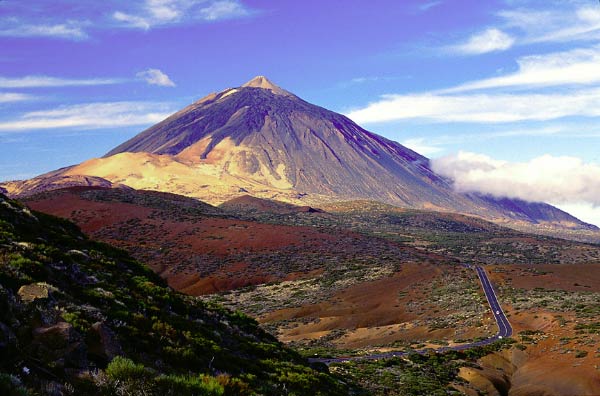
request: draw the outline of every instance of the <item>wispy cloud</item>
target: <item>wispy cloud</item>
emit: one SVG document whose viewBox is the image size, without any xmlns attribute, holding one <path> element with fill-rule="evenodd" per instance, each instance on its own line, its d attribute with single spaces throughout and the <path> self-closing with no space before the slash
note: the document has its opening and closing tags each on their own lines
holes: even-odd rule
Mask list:
<svg viewBox="0 0 600 396">
<path fill-rule="evenodd" d="M 150 29 L 152 23 L 147 18 L 129 14 L 119 11 L 113 13 L 113 18 L 117 21 L 122 22 L 124 25 L 135 28 L 140 28 L 146 30 Z"/>
<path fill-rule="evenodd" d="M 122 1 L 112 0 L 87 4 L 85 6 L 59 7 L 61 12 L 56 15 L 56 6 L 51 3 L 37 2 L 29 6 L 21 3 L 0 0 L 6 15 L 19 15 L 8 17 L 0 17 L 0 37 L 45 38 L 79 41 L 87 40 L 93 31 L 109 28 L 130 28 L 146 30 L 158 27 L 197 22 L 211 22 L 245 17 L 257 14 L 256 10 L 247 6 L 240 0 L 150 0 Z"/>
<path fill-rule="evenodd" d="M 447 95 L 429 93 L 404 95 L 385 95 L 378 101 L 370 104 L 365 108 L 353 111 L 346 115 L 358 123 L 369 123 L 411 119 L 423 119 L 438 122 L 507 123 L 505 122 L 551 120 L 569 116 L 582 116 L 593 117 L 600 116 L 600 89 L 588 89 L 570 93 L 536 94 L 529 93 L 521 94 L 481 94 Z"/>
<path fill-rule="evenodd" d="M 583 5 L 573 6 L 573 2 L 565 2 L 563 7 L 559 7 L 539 9 L 528 8 L 506 9 L 497 13 L 498 20 L 495 25 L 473 35 L 461 43 L 448 46 L 445 48 L 447 52 L 465 55 L 474 55 L 507 50 L 515 46 L 539 43 L 587 42 L 596 42 L 600 37 L 600 7 L 596 4 L 595 6 Z"/>
<path fill-rule="evenodd" d="M 398 77 L 384 76 L 358 76 L 360 77 L 355 77 L 348 80 L 342 81 L 336 85 L 341 88 L 346 88 L 350 87 L 364 84 L 381 82 L 392 81 L 398 79 Z"/>
<path fill-rule="evenodd" d="M 23 101 L 32 99 L 32 96 L 26 94 L 18 93 L 10 93 L 0 92 L 0 103 L 4 103 L 13 102 Z"/>
<path fill-rule="evenodd" d="M 506 87 L 519 87 L 523 88 L 536 87 L 544 87 L 575 84 L 585 84 L 600 83 L 600 46 L 589 48 L 580 48 L 567 51 L 527 56 L 517 59 L 518 71 L 504 76 L 465 83 L 453 88 L 437 91 L 443 93 L 459 92 L 469 90 Z"/>
<path fill-rule="evenodd" d="M 139 79 L 143 80 L 150 85 L 154 85 L 170 87 L 174 87 L 175 83 L 165 73 L 158 69 L 149 68 L 149 69 L 137 73 L 136 76 Z"/>
<path fill-rule="evenodd" d="M 126 11 L 117 10 L 113 14 L 113 18 L 127 27 L 136 28 L 147 30 L 155 27 L 197 20 L 206 21 L 214 21 L 244 17 L 251 15 L 254 11 L 247 7 L 238 0 L 145 0 L 142 6 Z"/>
<path fill-rule="evenodd" d="M 243 17 L 250 15 L 250 11 L 243 4 L 238 1 L 232 0 L 222 0 L 216 1 L 206 7 L 200 9 L 199 12 L 203 19 L 209 21 L 213 21 L 225 19 L 229 19 Z"/>
<path fill-rule="evenodd" d="M 496 28 L 490 28 L 473 35 L 465 42 L 448 48 L 449 51 L 469 55 L 473 55 L 506 50 L 514 44 L 515 40 L 512 36 Z"/>
<path fill-rule="evenodd" d="M 467 82 L 453 87 L 421 93 L 401 95 L 384 95 L 380 99 L 364 107 L 350 112 L 348 116 L 360 123 L 383 122 L 407 119 L 423 119 L 436 122 L 502 123 L 520 121 L 536 121 L 551 120 L 571 116 L 598 117 L 600 113 L 597 107 L 600 103 L 600 45 L 588 48 L 577 48 L 572 50 L 525 56 L 517 59 L 518 71 L 501 76 Z M 498 89 L 511 88 L 510 94 Z"/>
<path fill-rule="evenodd" d="M 16 119 L 0 121 L 0 132 L 23 132 L 33 130 L 40 130 L 62 128 L 94 129 L 149 124 L 157 123 L 167 117 L 172 111 L 169 105 L 164 103 L 136 102 L 107 102 L 83 104 L 64 106 L 55 109 L 29 112 Z"/>
<path fill-rule="evenodd" d="M 55 87 L 82 86 L 104 85 L 117 84 L 126 81 L 125 79 L 108 78 L 72 79 L 40 75 L 34 76 L 27 76 L 15 78 L 0 77 L 0 88 L 32 88 Z"/>
<path fill-rule="evenodd" d="M 426 156 L 438 155 L 452 147 L 463 146 L 467 143 L 471 144 L 475 142 L 490 144 L 490 141 L 501 139 L 519 137 L 558 137 L 581 138 L 593 138 L 600 137 L 600 129 L 593 124 L 587 125 L 579 123 L 576 126 L 567 124 L 558 124 L 554 124 L 541 126 L 529 124 L 527 127 L 515 127 L 509 124 L 500 128 L 492 128 L 475 126 L 470 128 L 466 127 L 461 128 L 464 133 L 429 135 L 425 138 L 416 136 L 406 138 L 400 143 Z M 578 132 L 573 132 L 575 128 Z"/>
<path fill-rule="evenodd" d="M 0 36 L 9 37 L 38 37 L 55 38 L 79 41 L 87 39 L 88 35 L 83 29 L 81 23 L 73 21 L 57 24 L 30 24 L 11 18 L 12 19 L 0 21 Z"/>
<path fill-rule="evenodd" d="M 457 190 L 463 192 L 476 192 L 488 194 L 498 197 L 520 198 L 527 201 L 550 202 L 556 204 L 574 204 L 585 203 L 591 206 L 600 207 L 600 164 L 586 162 L 576 157 L 543 155 L 525 162 L 512 162 L 497 160 L 485 155 L 467 152 L 460 152 L 456 154 L 432 160 L 432 166 L 435 172 L 452 179 Z"/>
<path fill-rule="evenodd" d="M 445 149 L 442 148 L 428 140 L 427 141 L 423 138 L 410 138 L 401 142 L 401 144 L 418 153 L 425 156 L 428 156 L 439 153 Z"/>
<path fill-rule="evenodd" d="M 545 9 L 541 10 L 524 8 L 513 10 L 505 10 L 498 13 L 506 27 L 516 29 L 521 32 L 521 42 L 526 43 L 557 42 L 574 41 L 594 41 L 600 38 L 600 8 L 597 4 L 593 6 L 587 5 L 569 9 L 570 8 Z"/>
<path fill-rule="evenodd" d="M 436 0 L 432 1 L 429 1 L 419 5 L 418 8 L 422 11 L 426 11 L 439 5 L 443 3 L 442 2 L 441 0 Z"/>
</svg>

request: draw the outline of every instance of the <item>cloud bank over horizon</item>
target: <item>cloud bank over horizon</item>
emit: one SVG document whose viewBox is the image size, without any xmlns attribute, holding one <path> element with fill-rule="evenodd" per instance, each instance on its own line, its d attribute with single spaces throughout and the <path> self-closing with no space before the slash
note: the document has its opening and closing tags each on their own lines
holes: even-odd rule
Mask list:
<svg viewBox="0 0 600 396">
<path fill-rule="evenodd" d="M 474 192 L 491 195 L 500 198 L 515 198 L 530 202 L 546 202 L 557 206 L 576 216 L 581 216 L 588 221 L 600 226 L 600 164 L 587 163 L 576 157 L 543 155 L 524 162 L 511 162 L 495 159 L 485 155 L 462 151 L 456 154 L 444 156 L 431 161 L 432 169 L 437 173 L 453 180 L 455 189 L 463 193 Z"/>
</svg>

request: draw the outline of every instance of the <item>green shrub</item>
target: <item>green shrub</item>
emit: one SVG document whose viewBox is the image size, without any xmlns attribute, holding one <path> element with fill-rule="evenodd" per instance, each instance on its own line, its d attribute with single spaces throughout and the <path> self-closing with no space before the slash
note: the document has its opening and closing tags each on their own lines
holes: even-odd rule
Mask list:
<svg viewBox="0 0 600 396">
<path fill-rule="evenodd" d="M 154 386 L 153 381 L 154 376 L 152 372 L 141 364 L 137 364 L 131 360 L 123 357 L 117 356 L 109 364 L 106 369 L 106 375 L 108 378 L 108 384 L 111 394 L 133 396 L 152 395 Z"/>
<path fill-rule="evenodd" d="M 141 364 L 137 364 L 131 360 L 120 356 L 117 356 L 110 362 L 106 369 L 106 373 L 109 378 L 113 380 L 117 380 L 121 381 L 131 379 L 143 378 L 147 378 L 150 374 L 148 370 Z"/>
<path fill-rule="evenodd" d="M 167 396 L 219 396 L 224 395 L 225 390 L 224 387 L 217 378 L 205 375 L 193 376 L 161 375 L 155 379 L 158 393 L 159 394 Z"/>
</svg>

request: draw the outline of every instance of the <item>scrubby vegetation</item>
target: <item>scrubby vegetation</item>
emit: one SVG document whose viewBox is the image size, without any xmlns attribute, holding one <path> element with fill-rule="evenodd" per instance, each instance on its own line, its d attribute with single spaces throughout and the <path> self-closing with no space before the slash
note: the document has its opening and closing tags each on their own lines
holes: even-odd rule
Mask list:
<svg viewBox="0 0 600 396">
<path fill-rule="evenodd" d="M 477 366 L 476 362 L 479 358 L 512 345 L 512 340 L 505 340 L 496 343 L 462 352 L 458 351 L 448 352 L 444 354 L 421 354 L 413 353 L 404 358 L 399 357 L 381 360 L 358 360 L 346 363 L 332 365 L 331 370 L 351 379 L 362 386 L 364 395 L 386 396 L 437 395 L 443 396 L 462 393 L 455 389 L 453 385 L 465 383 L 462 379 L 458 377 L 460 367 L 467 366 Z"/>
<path fill-rule="evenodd" d="M 466 262 L 486 264 L 512 264 L 526 262 L 530 264 L 543 263 L 573 263 L 593 261 L 600 261 L 600 249 L 597 245 L 563 240 L 545 236 L 528 234 L 501 226 L 478 218 L 455 214 L 399 208 L 394 206 L 373 201 L 348 201 L 323 206 L 327 213 L 291 213 L 284 214 L 272 213 L 239 207 L 232 208 L 225 206 L 229 213 L 245 219 L 280 224 L 308 225 L 322 227 L 348 229 L 371 236 L 379 237 L 423 248 L 428 251 L 443 254 Z M 599 235 L 594 233 L 596 242 Z"/>
<path fill-rule="evenodd" d="M 244 315 L 174 292 L 157 275 L 122 251 L 107 245 L 88 240 L 72 223 L 39 213 L 32 213 L 18 203 L 0 196 L 0 394 L 5 395 L 113 395 L 166 395 L 323 394 L 348 394 L 346 385 L 325 371 L 315 371 L 300 355 L 284 347 L 274 338 L 260 329 L 254 320 Z"/>
<path fill-rule="evenodd" d="M 302 394 L 316 388 L 325 394 L 346 393 L 353 384 L 367 389 L 366 394 L 451 394 L 462 385 L 456 373 L 461 364 L 472 365 L 478 352 L 470 351 L 460 354 L 420 356 L 383 362 L 364 361 L 332 366 L 348 385 L 326 371 L 313 370 L 304 360 L 258 328 L 255 321 L 221 308 L 239 309 L 263 321 L 263 329 L 304 350 L 307 356 L 358 356 L 385 349 L 420 350 L 485 338 L 497 330 L 474 272 L 461 264 L 501 264 L 487 267 L 510 317 L 534 312 L 532 328 L 555 324 L 567 332 L 552 346 L 554 334 L 544 327 L 545 333 L 528 330 L 515 335 L 515 351 L 562 353 L 584 364 L 600 352 L 592 350 L 598 339 L 598 292 L 579 278 L 568 283 L 573 291 L 511 288 L 510 275 L 497 273 L 524 262 L 533 265 L 514 274 L 542 281 L 558 267 L 539 264 L 590 263 L 600 262 L 600 246 L 525 234 L 478 219 L 454 214 L 402 209 L 372 202 L 352 202 L 328 205 L 325 212 L 287 208 L 271 212 L 242 206 L 215 208 L 191 199 L 151 192 L 83 189 L 81 195 L 86 201 L 70 217 L 83 226 L 102 217 L 107 203 L 129 203 L 134 213 L 96 228 L 90 235 L 121 247 L 142 262 L 152 263 L 154 269 L 180 281 L 171 283 L 192 294 L 234 289 L 197 300 L 174 293 L 157 277 L 119 250 L 88 241 L 67 223 L 60 224 L 68 235 L 64 244 L 41 234 L 16 235 L 12 219 L 1 224 L 0 259 L 10 276 L 1 275 L 2 293 L 19 302 L 18 316 L 26 306 L 54 315 L 33 320 L 31 312 L 26 315 L 32 341 L 67 333 L 70 345 L 84 343 L 88 367 L 74 370 L 72 361 L 84 356 L 76 347 L 67 360 L 56 363 L 55 352 L 37 346 L 33 355 L 44 364 L 21 357 L 1 366 L 6 375 L 0 381 L 13 391 L 43 389 L 68 393 L 86 386 L 105 394 L 129 394 L 133 388 L 148 394 Z M 326 320 L 362 310 L 360 290 L 367 296 L 371 284 L 391 290 L 391 300 L 381 299 L 384 314 L 365 327 L 359 318 L 328 329 Z M 254 244 L 266 235 L 282 236 L 275 245 Z M 60 246 L 62 250 L 51 258 L 41 245 Z M 23 338 L 10 324 L 11 333 L 1 330 L 7 340 Z M 185 286 L 199 278 L 201 286 L 193 290 Z M 429 276 L 418 276 L 408 268 L 418 268 Z M 42 378 L 37 384 L 23 368 Z M 396 278 L 411 279 L 407 285 L 396 282 Z M 47 218 L 36 214 L 37 221 L 45 224 Z M 329 316 L 320 317 L 319 309 L 327 310 Z M 40 329 L 52 328 L 48 336 Z M 343 309 L 336 314 L 329 306 Z M 17 344 L 9 340 L 7 349 Z"/>
</svg>

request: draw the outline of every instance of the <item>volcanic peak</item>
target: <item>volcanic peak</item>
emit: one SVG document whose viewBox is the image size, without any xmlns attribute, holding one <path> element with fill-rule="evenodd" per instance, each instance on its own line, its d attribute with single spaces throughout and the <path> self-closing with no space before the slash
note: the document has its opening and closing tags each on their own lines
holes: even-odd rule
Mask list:
<svg viewBox="0 0 600 396">
<path fill-rule="evenodd" d="M 260 75 L 255 77 L 246 83 L 241 86 L 243 87 L 256 88 L 260 88 L 269 90 L 275 94 L 280 95 L 286 95 L 284 96 L 292 95 L 291 93 L 283 89 L 272 82 L 265 76 Z"/>
</svg>

